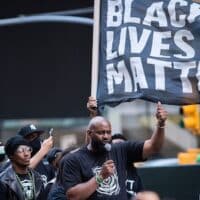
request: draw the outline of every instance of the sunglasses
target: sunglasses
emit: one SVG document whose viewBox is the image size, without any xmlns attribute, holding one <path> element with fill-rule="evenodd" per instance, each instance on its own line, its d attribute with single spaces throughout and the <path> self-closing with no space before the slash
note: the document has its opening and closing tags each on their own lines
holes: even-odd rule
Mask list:
<svg viewBox="0 0 200 200">
<path fill-rule="evenodd" d="M 16 151 L 16 153 L 21 153 L 30 152 L 31 154 L 32 150 L 32 147 L 27 147 L 29 146 L 25 147 L 18 147 Z"/>
</svg>

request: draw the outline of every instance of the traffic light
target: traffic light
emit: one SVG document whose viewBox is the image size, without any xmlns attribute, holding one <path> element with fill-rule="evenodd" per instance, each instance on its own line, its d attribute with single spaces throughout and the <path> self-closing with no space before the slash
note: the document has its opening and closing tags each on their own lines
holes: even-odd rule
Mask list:
<svg viewBox="0 0 200 200">
<path fill-rule="evenodd" d="M 182 122 L 181 123 L 183 127 L 189 130 L 193 133 L 196 134 L 200 134 L 200 121 L 199 110 L 199 106 L 197 105 L 186 105 L 188 106 L 183 106 L 180 108 L 180 112 L 183 116 Z"/>
</svg>

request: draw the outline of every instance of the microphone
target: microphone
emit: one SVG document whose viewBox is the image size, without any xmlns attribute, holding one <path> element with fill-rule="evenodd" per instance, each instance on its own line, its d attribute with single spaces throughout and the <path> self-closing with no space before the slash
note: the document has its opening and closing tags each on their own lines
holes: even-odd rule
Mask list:
<svg viewBox="0 0 200 200">
<path fill-rule="evenodd" d="M 106 143 L 104 146 L 104 147 L 108 153 L 109 152 L 111 151 L 111 144 L 110 143 Z"/>
<path fill-rule="evenodd" d="M 110 160 L 110 156 L 111 158 L 110 153 L 112 147 L 111 144 L 107 143 L 104 145 L 104 147 L 108 154 L 107 159 L 108 160 Z"/>
</svg>

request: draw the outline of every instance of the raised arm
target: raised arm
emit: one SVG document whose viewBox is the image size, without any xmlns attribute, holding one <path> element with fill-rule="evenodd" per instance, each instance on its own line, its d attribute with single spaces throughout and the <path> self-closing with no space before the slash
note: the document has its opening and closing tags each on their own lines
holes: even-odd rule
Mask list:
<svg viewBox="0 0 200 200">
<path fill-rule="evenodd" d="M 52 147 L 53 145 L 53 138 L 51 135 L 50 137 L 44 140 L 39 151 L 31 158 L 29 167 L 33 169 L 37 167 L 38 163 L 43 159 Z"/>
<path fill-rule="evenodd" d="M 97 101 L 94 97 L 90 96 L 89 98 L 88 96 L 87 108 L 89 112 L 90 117 L 92 118 L 98 115 L 98 112 Z M 85 144 L 88 144 L 89 142 L 89 138 L 87 134 L 87 133 L 86 131 L 85 140 Z"/>
<path fill-rule="evenodd" d="M 156 129 L 152 135 L 151 138 L 145 141 L 143 149 L 143 158 L 145 159 L 154 154 L 155 153 L 159 152 L 164 142 L 164 140 L 165 124 L 167 117 L 167 113 L 163 107 L 160 102 L 158 102 L 157 107 L 156 116 L 157 120 L 157 124 Z"/>
</svg>

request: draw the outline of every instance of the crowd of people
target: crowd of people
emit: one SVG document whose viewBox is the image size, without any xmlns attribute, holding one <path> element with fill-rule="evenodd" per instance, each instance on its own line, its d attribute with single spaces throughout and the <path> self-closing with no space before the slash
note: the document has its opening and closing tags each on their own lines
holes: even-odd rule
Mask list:
<svg viewBox="0 0 200 200">
<path fill-rule="evenodd" d="M 120 133 L 112 133 L 112 124 L 104 117 L 99 115 L 96 100 L 90 96 L 87 106 L 91 117 L 86 131 L 85 142 L 81 147 L 73 146 L 64 150 L 53 146 L 53 135 L 41 142 L 40 136 L 45 132 L 39 129 L 33 124 L 29 124 L 21 128 L 16 135 L 8 139 L 5 143 L 4 148 L 1 148 L 2 144 L 0 142 L 0 182 L 1 200 L 67 200 L 83 200 L 87 199 L 102 200 L 159 200 L 159 196 L 154 192 L 150 191 L 146 191 L 134 165 L 135 162 L 144 161 L 154 154 L 159 152 L 162 147 L 164 140 L 165 123 L 167 118 L 167 113 L 159 101 L 158 101 L 156 112 L 157 123 L 156 128 L 151 137 L 144 141 L 134 141 L 128 140 Z"/>
</svg>

